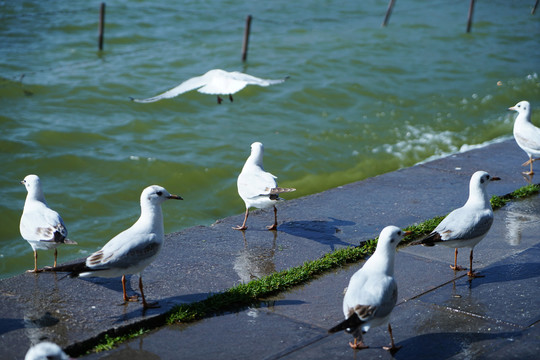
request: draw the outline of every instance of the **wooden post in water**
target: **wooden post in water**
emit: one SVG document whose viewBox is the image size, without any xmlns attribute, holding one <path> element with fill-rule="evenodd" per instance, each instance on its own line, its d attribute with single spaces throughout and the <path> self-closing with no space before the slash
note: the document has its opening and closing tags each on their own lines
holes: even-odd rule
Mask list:
<svg viewBox="0 0 540 360">
<path fill-rule="evenodd" d="M 388 22 L 394 6 L 395 2 L 395 0 L 390 0 L 382 26 L 384 27 L 386 26 Z"/>
<path fill-rule="evenodd" d="M 105 3 L 101 3 L 100 8 L 99 27 L 98 26 L 99 32 L 98 43 L 98 47 L 100 51 L 103 50 L 104 27 L 105 23 L 105 10 L 106 6 Z"/>
<path fill-rule="evenodd" d="M 475 0 L 471 0 L 470 3 L 468 15 L 467 25 L 467 29 L 466 32 L 469 33 L 470 33 L 471 28 L 472 24 L 472 19 L 474 10 Z"/>
<path fill-rule="evenodd" d="M 246 25 L 244 33 L 243 43 L 242 50 L 242 62 L 245 62 L 247 58 L 248 49 L 250 32 L 252 17 L 251 15 L 248 15 L 246 19 Z"/>
<path fill-rule="evenodd" d="M 536 1 L 531 12 L 532 15 L 534 15 L 538 6 L 540 0 L 536 0 Z"/>
</svg>

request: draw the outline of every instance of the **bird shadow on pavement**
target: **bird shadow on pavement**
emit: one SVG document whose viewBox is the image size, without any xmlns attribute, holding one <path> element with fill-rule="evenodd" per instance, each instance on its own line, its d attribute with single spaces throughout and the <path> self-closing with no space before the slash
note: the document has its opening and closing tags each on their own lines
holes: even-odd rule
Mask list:
<svg viewBox="0 0 540 360">
<path fill-rule="evenodd" d="M 350 246 L 354 244 L 342 241 L 336 234 L 342 231 L 340 227 L 347 226 L 352 226 L 356 224 L 354 222 L 341 220 L 333 218 L 328 218 L 332 221 L 321 220 L 303 221 L 294 221 L 282 223 L 279 227 L 278 230 L 297 237 L 301 237 L 330 246 L 331 250 L 335 250 L 335 245 Z"/>
<path fill-rule="evenodd" d="M 473 279 L 470 286 L 472 288 L 491 283 L 511 282 L 540 277 L 540 263 L 519 263 L 515 264 L 506 264 L 494 266 L 478 271 L 483 277 Z"/>
</svg>

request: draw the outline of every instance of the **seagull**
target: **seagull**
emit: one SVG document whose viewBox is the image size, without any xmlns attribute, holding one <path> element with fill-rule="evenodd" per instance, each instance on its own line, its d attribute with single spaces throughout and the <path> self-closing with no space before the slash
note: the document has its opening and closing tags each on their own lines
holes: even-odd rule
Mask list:
<svg viewBox="0 0 540 360">
<path fill-rule="evenodd" d="M 493 222 L 493 212 L 487 192 L 487 186 L 490 181 L 501 180 L 497 177 L 491 177 L 486 171 L 477 171 L 471 176 L 469 187 L 469 198 L 463 207 L 454 210 L 425 238 L 411 243 L 411 245 L 420 245 L 428 246 L 441 245 L 455 248 L 455 258 L 454 265 L 449 266 L 455 271 L 466 270 L 457 265 L 458 248 L 468 247 L 471 248 L 470 255 L 470 267 L 468 273 L 469 278 L 481 277 L 483 276 L 474 273 L 472 267 L 474 247 L 486 236 Z"/>
<path fill-rule="evenodd" d="M 243 73 L 235 71 L 229 72 L 219 69 L 213 69 L 202 75 L 186 80 L 176 87 L 156 96 L 145 99 L 137 99 L 131 98 L 132 101 L 140 103 L 147 103 L 154 102 L 159 100 L 172 98 L 189 91 L 197 89 L 198 92 L 205 94 L 217 95 L 218 104 L 221 104 L 222 98 L 218 95 L 228 95 L 231 102 L 233 101 L 232 94 L 236 93 L 248 85 L 256 85 L 265 87 L 271 85 L 278 84 L 284 82 L 288 77 L 276 80 L 264 79 L 259 78 Z"/>
<path fill-rule="evenodd" d="M 49 271 L 70 272 L 69 277 L 90 277 L 95 276 L 109 278 L 122 276 L 123 295 L 124 303 L 138 300 L 138 296 L 128 297 L 126 293 L 126 282 L 125 275 L 132 274 L 139 274 L 139 287 L 144 308 L 159 307 L 156 303 L 148 304 L 145 299 L 141 273 L 157 256 L 162 246 L 164 239 L 164 230 L 161 204 L 168 199 L 184 200 L 179 196 L 170 194 L 164 187 L 153 185 L 143 189 L 140 200 L 141 214 L 138 220 L 133 225 L 110 240 L 105 246 L 82 261 L 44 270 Z"/>
<path fill-rule="evenodd" d="M 508 109 L 519 113 L 515 120 L 513 130 L 513 134 L 516 141 L 520 148 L 528 154 L 529 160 L 521 165 L 523 166 L 530 165 L 530 171 L 522 173 L 526 175 L 533 175 L 533 162 L 540 159 L 540 129 L 532 124 L 531 119 L 531 110 L 529 102 L 525 101 L 521 101 L 514 106 Z M 533 158 L 534 156 L 538 158 Z"/>
<path fill-rule="evenodd" d="M 69 356 L 55 343 L 45 341 L 31 347 L 26 354 L 24 359 L 27 360 L 70 360 Z"/>
<path fill-rule="evenodd" d="M 49 208 L 45 200 L 39 176 L 31 174 L 25 177 L 21 182 L 27 188 L 27 195 L 20 223 L 20 231 L 21 235 L 32 247 L 34 254 L 34 269 L 26 271 L 37 273 L 42 271 L 37 269 L 37 250 L 43 250 L 54 249 L 54 267 L 57 263 L 57 251 L 56 247 L 60 244 L 78 244 L 66 237 L 68 233 L 63 221 L 59 214 L 55 211 Z"/>
<path fill-rule="evenodd" d="M 391 345 L 383 348 L 393 353 L 397 351 L 400 347 L 395 346 L 389 319 L 391 313 L 397 301 L 397 285 L 394 278 L 394 262 L 397 244 L 410 232 L 405 232 L 395 226 L 387 226 L 381 231 L 376 249 L 372 256 L 365 262 L 364 266 L 353 275 L 346 290 L 343 302 L 343 311 L 346 320 L 327 331 L 333 333 L 343 330 L 353 335 L 355 341 L 348 344 L 354 349 L 362 349 L 369 348 L 362 342 L 362 334 L 367 332 L 372 327 L 380 326 L 388 323 L 388 330 L 390 337 Z"/>
<path fill-rule="evenodd" d="M 265 171 L 263 167 L 263 159 L 264 147 L 262 143 L 258 142 L 254 142 L 251 146 L 251 153 L 245 163 L 241 172 L 238 177 L 237 182 L 238 193 L 245 203 L 246 208 L 245 217 L 242 225 L 232 228 L 236 230 L 247 230 L 246 224 L 249 213 L 249 208 L 254 207 L 263 209 L 272 206 L 274 211 L 274 223 L 266 228 L 269 230 L 277 230 L 277 209 L 275 205 L 277 201 L 284 200 L 278 196 L 280 193 L 291 192 L 297 190 L 293 188 L 283 188 L 277 187 L 276 177 L 270 173 Z"/>
</svg>

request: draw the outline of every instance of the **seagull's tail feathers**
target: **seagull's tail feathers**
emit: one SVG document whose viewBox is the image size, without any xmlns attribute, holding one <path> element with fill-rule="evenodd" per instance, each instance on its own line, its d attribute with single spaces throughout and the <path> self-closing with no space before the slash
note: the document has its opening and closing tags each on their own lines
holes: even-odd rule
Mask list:
<svg viewBox="0 0 540 360">
<path fill-rule="evenodd" d="M 78 277 L 81 273 L 86 272 L 92 271 L 93 270 L 86 266 L 86 259 L 82 260 L 82 261 L 74 263 L 62 265 L 54 267 L 47 267 L 43 269 L 43 271 L 48 272 L 68 272 L 70 278 Z"/>
<path fill-rule="evenodd" d="M 295 188 L 284 188 L 279 187 L 275 188 L 269 189 L 269 199 L 279 201 L 284 200 L 284 199 L 279 197 L 279 194 L 283 193 L 292 192 L 296 190 Z M 268 191 L 268 187 L 266 190 Z"/>
<path fill-rule="evenodd" d="M 296 189 L 294 188 L 286 188 L 276 187 L 278 188 L 274 188 L 270 189 L 270 193 L 271 195 L 276 194 L 291 192 L 296 191 Z"/>
<path fill-rule="evenodd" d="M 67 238 L 64 238 L 62 242 L 64 244 L 74 245 L 78 245 L 79 244 L 75 241 Z"/>
<path fill-rule="evenodd" d="M 364 323 L 364 321 L 360 319 L 360 318 L 356 312 L 354 312 L 350 317 L 335 326 L 328 330 L 328 333 L 336 333 L 336 332 L 345 330 L 349 333 L 351 333 L 359 327 Z"/>
<path fill-rule="evenodd" d="M 433 246 L 438 242 L 442 242 L 441 235 L 437 232 L 433 232 L 426 237 L 422 239 L 411 242 L 410 245 L 414 245 Z"/>
</svg>

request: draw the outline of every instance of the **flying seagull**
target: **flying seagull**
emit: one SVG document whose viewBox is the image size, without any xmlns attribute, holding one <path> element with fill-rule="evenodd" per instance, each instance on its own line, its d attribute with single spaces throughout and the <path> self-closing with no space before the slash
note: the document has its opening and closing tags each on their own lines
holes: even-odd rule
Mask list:
<svg viewBox="0 0 540 360">
<path fill-rule="evenodd" d="M 236 230 L 247 230 L 246 224 L 249 213 L 249 208 L 254 207 L 264 209 L 273 206 L 274 214 L 274 223 L 266 228 L 270 230 L 277 230 L 277 209 L 275 205 L 277 201 L 284 200 L 278 196 L 282 193 L 295 191 L 295 188 L 281 188 L 277 186 L 276 177 L 270 173 L 265 171 L 263 167 L 263 158 L 264 148 L 262 143 L 258 142 L 254 142 L 251 146 L 251 153 L 244 165 L 241 172 L 238 177 L 237 182 L 238 193 L 245 203 L 246 209 L 243 225 L 232 228 Z"/>
<path fill-rule="evenodd" d="M 140 103 L 147 103 L 154 102 L 159 100 L 172 98 L 189 91 L 197 89 L 198 92 L 205 94 L 217 95 L 218 105 L 223 101 L 220 95 L 229 96 L 230 102 L 234 101 L 232 95 L 241 90 L 248 85 L 256 85 L 265 87 L 271 85 L 278 84 L 284 82 L 287 78 L 275 80 L 263 79 L 259 78 L 243 73 L 235 71 L 229 72 L 219 69 L 213 69 L 200 76 L 194 77 L 183 82 L 179 85 L 163 93 L 153 97 L 145 99 L 137 99 L 131 98 L 132 101 Z"/>
<path fill-rule="evenodd" d="M 508 109 L 518 112 L 518 115 L 515 120 L 513 130 L 514 138 L 521 149 L 526 152 L 529 157 L 528 161 L 522 164 L 523 166 L 530 165 L 530 171 L 522 173 L 526 175 L 533 175 L 533 162 L 540 159 L 540 129 L 532 124 L 531 119 L 531 108 L 529 102 L 525 101 L 521 101 L 514 106 Z M 533 158 L 534 156 L 538 158 Z"/>
<path fill-rule="evenodd" d="M 329 334 L 344 330 L 354 336 L 354 342 L 348 344 L 354 349 L 362 349 L 369 348 L 363 342 L 362 337 L 370 328 L 387 324 L 391 342 L 391 346 L 383 348 L 393 353 L 399 349 L 394 343 L 389 317 L 397 301 L 397 284 L 394 278 L 394 260 L 398 243 L 409 233 L 394 226 L 387 226 L 381 231 L 375 252 L 351 278 L 344 297 L 343 304 L 344 321 L 330 329 Z"/>
<path fill-rule="evenodd" d="M 425 238 L 411 243 L 411 245 L 420 245 L 428 246 L 441 245 L 455 248 L 455 258 L 454 265 L 449 266 L 455 271 L 466 270 L 457 265 L 457 260 L 458 248 L 468 247 L 471 248 L 470 255 L 470 267 L 468 273 L 469 278 L 480 277 L 482 276 L 474 273 L 472 267 L 474 247 L 486 236 L 493 222 L 493 213 L 489 197 L 487 193 L 487 186 L 490 181 L 501 180 L 497 177 L 491 177 L 486 171 L 477 171 L 471 176 L 469 187 L 469 198 L 463 207 L 454 210 Z"/>
<path fill-rule="evenodd" d="M 164 230 L 161 204 L 168 199 L 174 199 L 183 200 L 180 196 L 170 194 L 164 187 L 153 185 L 144 189 L 140 197 L 141 215 L 134 225 L 113 238 L 100 250 L 91 255 L 83 261 L 44 270 L 47 271 L 70 272 L 70 277 L 90 277 L 95 276 L 109 278 L 122 276 L 123 295 L 124 303 L 138 300 L 138 296 L 128 297 L 126 293 L 125 275 L 134 274 L 139 274 L 139 287 L 144 308 L 158 307 L 156 303 L 150 304 L 146 302 L 143 290 L 142 272 L 157 256 L 162 246 L 164 239 Z"/>
<path fill-rule="evenodd" d="M 42 271 L 37 269 L 37 250 L 43 250 L 54 249 L 54 267 L 57 263 L 57 246 L 61 244 L 78 244 L 67 238 L 67 229 L 62 219 L 58 213 L 47 206 L 39 177 L 33 174 L 25 177 L 21 182 L 27 188 L 27 194 L 20 222 L 20 231 L 21 235 L 32 247 L 34 254 L 34 269 L 27 271 L 36 273 Z"/>
</svg>

